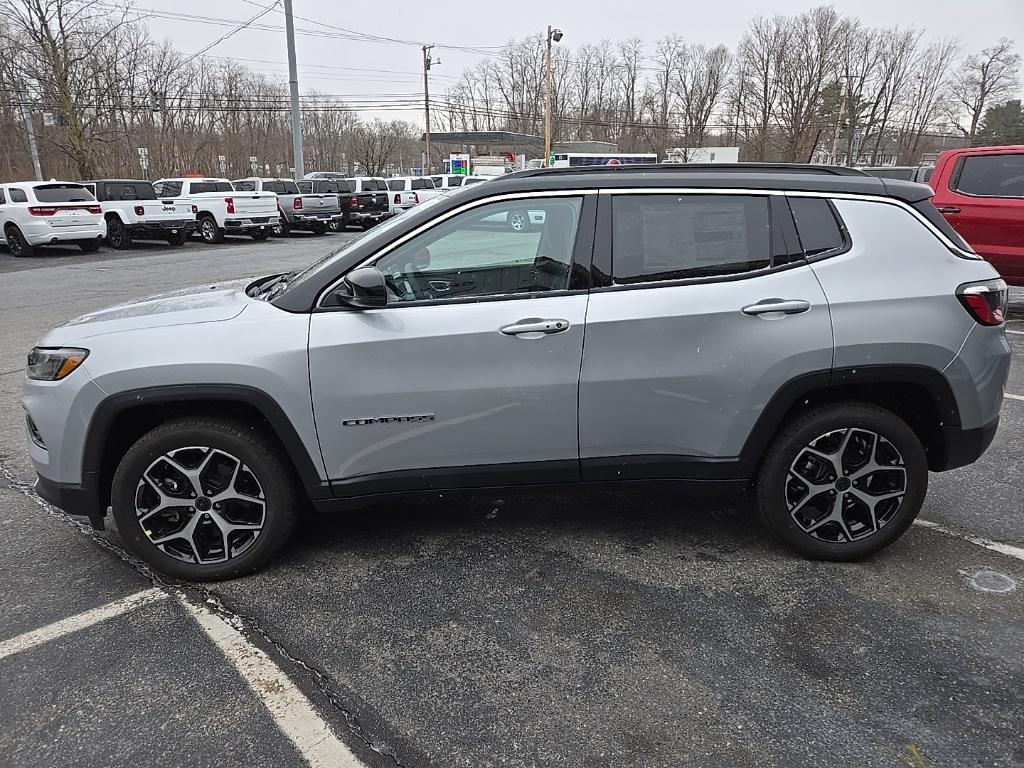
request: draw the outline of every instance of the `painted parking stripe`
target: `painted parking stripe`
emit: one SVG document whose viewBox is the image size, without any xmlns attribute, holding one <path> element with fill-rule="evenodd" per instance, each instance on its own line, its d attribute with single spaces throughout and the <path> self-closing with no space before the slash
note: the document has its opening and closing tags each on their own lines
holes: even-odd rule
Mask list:
<svg viewBox="0 0 1024 768">
<path fill-rule="evenodd" d="M 104 605 L 27 632 L 0 643 L 0 659 L 32 648 L 94 625 L 105 620 L 119 616 L 142 606 L 164 599 L 168 596 L 166 592 L 153 588 L 136 593 Z"/>
<path fill-rule="evenodd" d="M 1020 395 L 1008 393 L 1004 393 L 1004 397 L 1020 401 L 1024 401 L 1024 395 Z"/>
<path fill-rule="evenodd" d="M 1018 335 L 1024 335 L 1024 331 L 1013 330 L 1011 329 L 1006 329 L 1006 333 Z"/>
<path fill-rule="evenodd" d="M 264 651 L 254 645 L 236 628 L 205 606 L 194 604 L 179 592 L 178 599 L 207 635 L 239 673 L 268 710 L 278 727 L 295 746 L 311 768 L 362 768 L 363 764 L 335 735 L 327 724 L 316 712 L 312 704 L 289 678 Z"/>
<path fill-rule="evenodd" d="M 1019 560 L 1024 561 L 1024 548 L 983 538 L 972 534 L 963 533 L 931 521 L 920 519 L 915 519 L 914 524 L 924 528 L 935 530 L 942 533 Z"/>
</svg>

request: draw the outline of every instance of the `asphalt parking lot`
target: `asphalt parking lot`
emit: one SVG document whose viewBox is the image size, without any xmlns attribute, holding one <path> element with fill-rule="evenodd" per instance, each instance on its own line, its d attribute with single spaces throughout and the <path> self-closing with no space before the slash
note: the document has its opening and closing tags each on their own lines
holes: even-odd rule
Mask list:
<svg viewBox="0 0 1024 768">
<path fill-rule="evenodd" d="M 722 507 L 661 493 L 582 491 L 575 496 L 477 496 L 397 501 L 342 516 L 308 517 L 284 552 L 264 571 L 246 579 L 206 586 L 174 585 L 157 579 L 122 551 L 116 530 L 98 533 L 43 504 L 32 492 L 19 398 L 25 353 L 46 328 L 109 304 L 192 284 L 301 267 L 351 236 L 331 235 L 84 254 L 69 250 L 17 261 L 0 248 L 0 596 L 0 765 L 290 766 L 294 765 L 453 766 L 1024 766 L 1024 290 L 1014 292 L 1009 337 L 1016 353 L 996 443 L 977 465 L 933 477 L 919 524 L 891 548 L 860 564 L 825 564 L 800 560 L 777 548 L 744 505 Z M 290 697 L 309 705 L 291 731 L 274 704 Z M 284 677 L 246 676 L 262 660 Z M 57 625 L 69 631 L 52 638 L 39 631 Z"/>
</svg>

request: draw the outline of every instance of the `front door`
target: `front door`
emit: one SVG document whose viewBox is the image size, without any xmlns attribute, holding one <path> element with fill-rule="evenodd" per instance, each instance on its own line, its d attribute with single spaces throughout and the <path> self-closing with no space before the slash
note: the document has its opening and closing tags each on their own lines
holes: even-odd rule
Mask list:
<svg viewBox="0 0 1024 768">
<path fill-rule="evenodd" d="M 586 283 L 578 284 L 587 267 L 574 269 L 574 259 L 589 262 L 595 203 L 596 194 L 530 196 L 496 202 L 470 203 L 372 259 L 385 276 L 390 300 L 385 309 L 320 311 L 311 317 L 309 356 L 313 405 L 323 458 L 338 494 L 348 495 L 394 490 L 571 481 L 578 478 L 577 397 L 587 302 Z M 509 226 L 514 213 L 529 211 L 531 224 L 522 229 Z"/>
<path fill-rule="evenodd" d="M 601 237 L 595 251 L 596 267 L 608 262 L 613 284 L 591 294 L 580 393 L 580 447 L 583 480 L 645 478 L 732 479 L 746 472 L 739 459 L 744 443 L 770 398 L 790 379 L 817 371 L 827 380 L 832 358 L 832 335 L 826 298 L 797 242 L 786 200 L 783 196 L 679 193 L 601 193 L 611 221 L 610 238 Z M 822 200 L 824 216 L 831 216 L 827 202 Z"/>
</svg>

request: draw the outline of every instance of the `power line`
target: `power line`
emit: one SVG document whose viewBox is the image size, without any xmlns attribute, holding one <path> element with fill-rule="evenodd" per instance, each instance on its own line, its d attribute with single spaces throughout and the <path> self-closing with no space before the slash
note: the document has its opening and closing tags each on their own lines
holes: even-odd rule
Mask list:
<svg viewBox="0 0 1024 768">
<path fill-rule="evenodd" d="M 273 3 L 251 18 L 243 22 L 224 35 L 198 51 L 183 61 L 177 66 L 182 67 L 204 53 L 248 26 L 275 8 L 278 4 L 278 0 L 274 0 Z"/>
</svg>

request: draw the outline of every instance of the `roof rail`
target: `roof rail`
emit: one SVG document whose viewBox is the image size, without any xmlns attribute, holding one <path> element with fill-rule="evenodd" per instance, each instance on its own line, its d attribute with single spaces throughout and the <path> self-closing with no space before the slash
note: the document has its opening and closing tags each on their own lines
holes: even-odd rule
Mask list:
<svg viewBox="0 0 1024 768">
<path fill-rule="evenodd" d="M 519 178 L 567 173 L 617 172 L 637 171 L 647 172 L 746 173 L 815 174 L 843 176 L 855 176 L 862 177 L 871 175 L 858 169 L 842 166 L 807 164 L 764 163 L 667 163 L 645 164 L 600 165 L 552 167 L 519 171 L 515 175 Z"/>
</svg>

